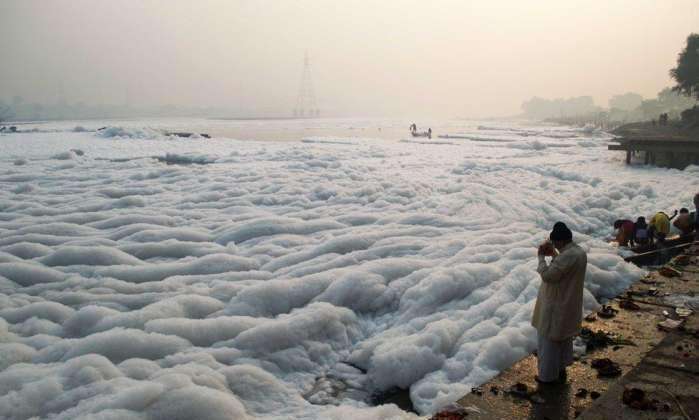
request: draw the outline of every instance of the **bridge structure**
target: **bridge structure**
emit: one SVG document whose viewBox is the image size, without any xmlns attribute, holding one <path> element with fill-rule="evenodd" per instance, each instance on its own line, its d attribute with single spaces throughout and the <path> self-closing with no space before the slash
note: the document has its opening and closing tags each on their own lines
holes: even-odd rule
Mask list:
<svg viewBox="0 0 699 420">
<path fill-rule="evenodd" d="M 676 138 L 668 137 L 623 137 L 612 140 L 614 141 L 608 145 L 608 150 L 626 152 L 626 163 L 630 165 L 633 156 L 642 156 L 644 160 L 644 164 L 649 164 L 658 166 L 682 169 L 692 164 L 699 165 L 699 139 Z"/>
</svg>

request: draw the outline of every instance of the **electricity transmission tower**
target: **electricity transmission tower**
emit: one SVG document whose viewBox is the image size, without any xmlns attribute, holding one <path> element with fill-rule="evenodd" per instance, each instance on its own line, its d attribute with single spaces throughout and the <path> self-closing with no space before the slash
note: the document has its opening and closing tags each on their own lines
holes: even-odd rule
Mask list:
<svg viewBox="0 0 699 420">
<path fill-rule="evenodd" d="M 304 55 L 304 66 L 300 86 L 295 108 L 294 108 L 293 113 L 295 117 L 318 117 L 320 112 L 316 104 L 312 81 L 310 65 L 308 54 L 307 51 Z"/>
</svg>

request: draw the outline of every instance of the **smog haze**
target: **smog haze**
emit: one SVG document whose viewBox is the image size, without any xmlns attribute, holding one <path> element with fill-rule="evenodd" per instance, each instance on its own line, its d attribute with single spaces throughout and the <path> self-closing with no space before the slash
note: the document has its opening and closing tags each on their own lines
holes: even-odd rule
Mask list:
<svg viewBox="0 0 699 420">
<path fill-rule="evenodd" d="M 533 96 L 552 98 L 589 95 L 602 105 L 613 95 L 632 91 L 651 98 L 671 83 L 668 69 L 674 66 L 688 33 L 698 30 L 699 4 L 696 0 L 659 1 L 641 0 L 587 1 L 306 1 L 175 1 L 11 0 L 0 3 L 0 49 L 3 57 L 0 69 L 0 98 L 6 101 L 18 95 L 28 102 L 52 103 L 56 101 L 156 105 L 167 104 L 226 108 L 249 114 L 270 115 L 288 114 L 295 102 L 302 71 L 304 53 L 308 51 L 317 101 L 325 116 L 401 116 L 414 114 L 454 117 L 506 116 L 519 113 L 521 102 Z"/>
</svg>

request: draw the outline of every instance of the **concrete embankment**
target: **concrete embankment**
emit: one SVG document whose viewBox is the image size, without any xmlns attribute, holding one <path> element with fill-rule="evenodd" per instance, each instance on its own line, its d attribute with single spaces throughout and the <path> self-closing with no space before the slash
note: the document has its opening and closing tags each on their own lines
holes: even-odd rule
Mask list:
<svg viewBox="0 0 699 420">
<path fill-rule="evenodd" d="M 633 419 L 678 419 L 699 418 L 699 335 L 697 331 L 699 327 L 695 294 L 699 289 L 699 241 L 695 241 L 683 254 L 675 258 L 667 265 L 674 270 L 662 270 L 652 272 L 608 304 L 614 317 L 606 318 L 596 314 L 587 318 L 583 323 L 586 338 L 596 337 L 588 341 L 588 350 L 568 368 L 568 378 L 565 384 L 538 386 L 534 379 L 537 364 L 534 354 L 524 358 L 457 402 L 463 407 L 462 414 L 441 418 L 496 419 L 610 419 L 614 418 Z M 620 370 L 618 375 L 600 376 L 598 359 L 610 359 Z M 681 322 L 678 328 L 666 320 Z M 662 322 L 668 324 L 666 330 L 658 326 Z M 692 308 L 696 310 L 690 313 L 682 308 Z"/>
</svg>

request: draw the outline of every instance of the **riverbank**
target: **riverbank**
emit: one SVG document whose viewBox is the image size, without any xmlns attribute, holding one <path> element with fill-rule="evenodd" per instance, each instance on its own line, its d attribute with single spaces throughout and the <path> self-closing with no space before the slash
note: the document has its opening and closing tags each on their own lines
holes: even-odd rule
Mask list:
<svg viewBox="0 0 699 420">
<path fill-rule="evenodd" d="M 699 285 L 699 240 L 670 263 L 680 274 L 674 278 L 661 274 L 664 270 L 651 272 L 609 303 L 614 317 L 604 318 L 597 314 L 587 317 L 583 324 L 584 328 L 594 333 L 600 331 L 599 338 L 607 337 L 611 340 L 601 347 L 591 348 L 588 340 L 588 350 L 568 368 L 568 379 L 565 384 L 538 387 L 534 379 L 536 372 L 536 357 L 529 355 L 458 401 L 465 409 L 469 419 L 512 419 L 517 418 L 546 419 L 670 418 L 674 416 L 689 418 L 699 416 L 699 390 L 695 385 L 699 370 L 698 337 L 699 317 L 694 313 L 685 318 L 680 318 L 675 308 L 684 300 L 695 295 Z M 617 364 L 621 372 L 618 376 L 601 377 L 593 365 L 593 361 L 607 358 Z M 644 391 L 646 404 L 634 404 L 645 409 L 633 408 L 621 402 L 624 392 L 633 388 Z M 657 325 L 667 320 L 684 320 L 680 329 L 663 330 Z M 683 258 L 689 264 L 680 265 Z"/>
</svg>

